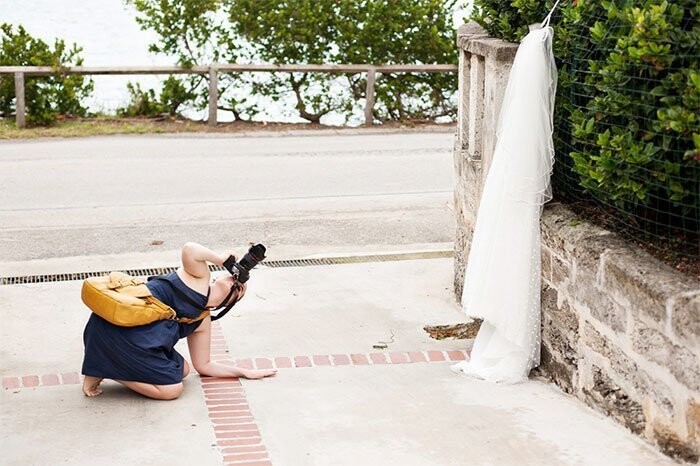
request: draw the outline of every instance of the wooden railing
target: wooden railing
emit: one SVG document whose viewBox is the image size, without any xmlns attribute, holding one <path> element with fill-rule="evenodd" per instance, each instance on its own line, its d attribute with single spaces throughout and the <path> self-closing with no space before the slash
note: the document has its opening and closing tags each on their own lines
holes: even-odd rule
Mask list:
<svg viewBox="0 0 700 466">
<path fill-rule="evenodd" d="M 24 88 L 25 76 L 74 75 L 105 75 L 188 74 L 209 75 L 209 109 L 208 124 L 214 127 L 217 123 L 218 88 L 218 73 L 263 72 L 299 72 L 367 74 L 366 91 L 366 100 L 364 114 L 366 125 L 372 125 L 373 121 L 372 113 L 374 105 L 376 74 L 381 73 L 432 73 L 457 72 L 457 65 L 377 65 L 363 64 L 313 65 L 227 64 L 214 64 L 207 66 L 182 67 L 178 66 L 109 67 L 91 67 L 81 66 L 58 68 L 46 66 L 0 66 L 0 75 L 14 75 L 16 99 L 16 123 L 19 128 L 25 127 L 25 92 Z"/>
</svg>

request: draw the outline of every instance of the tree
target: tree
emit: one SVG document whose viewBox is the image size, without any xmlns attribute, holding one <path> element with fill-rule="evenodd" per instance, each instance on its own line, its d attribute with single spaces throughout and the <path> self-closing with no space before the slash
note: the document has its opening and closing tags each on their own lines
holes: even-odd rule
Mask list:
<svg viewBox="0 0 700 466">
<path fill-rule="evenodd" d="M 340 2 L 339 34 L 336 43 L 339 61 L 349 63 L 396 64 L 455 64 L 457 60 L 455 41 L 455 32 L 452 26 L 452 13 L 458 1 L 453 0 L 366 0 L 355 2 Z M 456 105 L 451 99 L 455 93 L 457 85 L 456 75 L 438 73 L 404 74 L 382 74 L 378 80 L 375 88 L 376 96 L 375 117 L 381 119 L 431 118 L 456 115 Z M 364 97 L 365 81 L 356 75 L 348 77 L 349 84 L 356 98 Z"/>
<path fill-rule="evenodd" d="M 25 78 L 25 101 L 27 122 L 31 124 L 44 125 L 53 123 L 58 115 L 75 115 L 84 116 L 88 110 L 82 105 L 82 101 L 93 89 L 93 81 L 78 75 L 59 75 Z M 9 24 L 5 23 L 0 26 L 0 66 L 51 66 L 57 69 L 62 67 L 82 65 L 83 61 L 79 54 L 83 49 L 74 44 L 69 49 L 63 40 L 56 39 L 52 48 L 42 40 L 33 38 L 20 24 L 16 28 Z M 4 117 L 10 116 L 15 110 L 15 99 L 14 76 L 3 74 L 0 78 L 0 114 Z"/>
<path fill-rule="evenodd" d="M 245 45 L 231 30 L 231 26 L 225 18 L 224 10 L 225 2 L 218 0 L 125 0 L 125 4 L 134 6 L 138 14 L 136 20 L 142 29 L 154 31 L 159 37 L 158 42 L 149 45 L 149 51 L 175 57 L 181 66 L 207 65 L 219 62 L 234 63 L 240 60 L 250 59 Z M 245 85 L 243 77 L 224 73 L 219 79 L 220 109 L 232 112 L 236 119 L 245 119 L 255 108 L 255 104 L 248 98 L 236 99 L 229 94 L 227 99 L 227 91 Z M 185 86 L 184 93 L 197 95 L 192 101 L 196 108 L 205 108 L 208 103 L 208 75 L 190 75 L 184 80 Z"/>
<path fill-rule="evenodd" d="M 215 62 L 264 62 L 278 64 L 373 63 L 380 64 L 457 63 L 451 18 L 457 0 L 366 0 L 355 2 L 331 0 L 144 0 L 125 0 L 135 6 L 139 14 L 138 21 L 144 29 L 152 29 L 160 36 L 159 43 L 151 45 L 151 51 L 176 55 L 182 64 L 205 65 Z M 222 98 L 236 117 L 251 116 L 260 111 L 256 102 L 248 96 L 253 93 L 277 100 L 286 92 L 294 95 L 296 112 L 305 120 L 316 122 L 333 110 L 352 110 L 365 95 L 365 80 L 361 74 L 345 74 L 343 90 L 337 76 L 317 73 L 276 73 L 264 78 L 223 75 Z M 455 106 L 451 99 L 456 89 L 455 75 L 420 74 L 381 75 L 376 85 L 377 105 L 374 116 L 380 119 L 427 118 L 455 114 Z M 206 87 L 200 86 L 200 104 L 205 104 Z"/>
</svg>

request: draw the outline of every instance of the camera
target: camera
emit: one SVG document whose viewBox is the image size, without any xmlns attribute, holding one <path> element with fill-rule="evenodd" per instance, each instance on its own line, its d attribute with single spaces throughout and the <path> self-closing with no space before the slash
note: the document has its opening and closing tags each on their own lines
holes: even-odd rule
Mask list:
<svg viewBox="0 0 700 466">
<path fill-rule="evenodd" d="M 249 250 L 238 262 L 235 262 L 234 256 L 230 256 L 223 264 L 224 268 L 236 278 L 241 283 L 248 282 L 250 270 L 254 268 L 260 262 L 265 258 L 266 247 L 261 244 L 254 244 Z"/>
</svg>

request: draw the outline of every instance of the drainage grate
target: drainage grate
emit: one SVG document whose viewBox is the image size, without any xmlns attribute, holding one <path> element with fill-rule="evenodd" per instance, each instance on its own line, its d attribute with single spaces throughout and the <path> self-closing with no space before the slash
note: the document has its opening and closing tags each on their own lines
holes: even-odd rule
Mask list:
<svg viewBox="0 0 700 466">
<path fill-rule="evenodd" d="M 452 257 L 453 253 L 450 249 L 440 251 L 432 251 L 392 254 L 337 257 L 267 261 L 263 261 L 260 265 L 271 268 L 298 267 L 325 265 L 333 265 L 374 262 L 383 262 L 408 260 L 444 258 Z M 81 280 L 91 277 L 101 276 L 109 273 L 111 271 L 96 271 L 94 272 L 83 272 L 39 275 L 0 277 L 0 286 L 5 285 L 58 282 L 66 281 Z M 131 269 L 122 271 L 130 275 L 139 277 L 157 275 L 170 273 L 175 271 L 178 267 L 163 267 L 161 268 Z M 211 271 L 222 271 L 224 267 L 216 266 L 210 266 Z"/>
</svg>

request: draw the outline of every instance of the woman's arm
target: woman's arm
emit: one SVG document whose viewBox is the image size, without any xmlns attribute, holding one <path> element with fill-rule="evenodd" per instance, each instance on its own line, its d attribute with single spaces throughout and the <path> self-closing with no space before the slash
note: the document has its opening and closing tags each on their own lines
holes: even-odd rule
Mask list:
<svg viewBox="0 0 700 466">
<path fill-rule="evenodd" d="M 209 269 L 207 263 L 211 263 L 215 265 L 221 266 L 225 260 L 229 257 L 229 254 L 223 255 L 215 252 L 197 243 L 191 242 L 187 242 L 183 247 L 181 253 L 181 259 L 184 271 L 193 277 L 199 279 L 204 278 L 208 279 L 209 275 Z"/>
<path fill-rule="evenodd" d="M 211 329 L 211 320 L 208 316 L 187 339 L 190 355 L 194 368 L 199 374 L 204 376 L 225 377 L 243 377 L 249 379 L 258 379 L 275 375 L 277 370 L 253 370 L 211 362 L 210 357 Z"/>
</svg>

